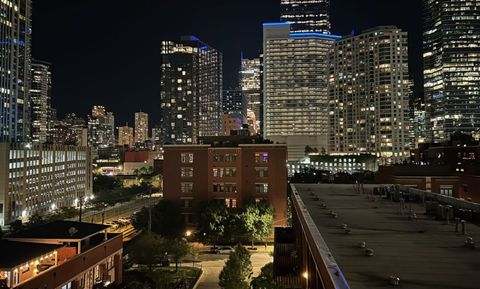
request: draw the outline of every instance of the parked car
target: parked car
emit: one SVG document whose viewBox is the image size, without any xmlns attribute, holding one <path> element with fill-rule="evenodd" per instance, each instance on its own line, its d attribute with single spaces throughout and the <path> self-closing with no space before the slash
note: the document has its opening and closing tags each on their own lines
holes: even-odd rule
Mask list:
<svg viewBox="0 0 480 289">
<path fill-rule="evenodd" d="M 215 248 L 215 253 L 218 254 L 229 254 L 233 252 L 234 252 L 234 248 L 230 247 L 221 247 L 216 249 Z"/>
</svg>

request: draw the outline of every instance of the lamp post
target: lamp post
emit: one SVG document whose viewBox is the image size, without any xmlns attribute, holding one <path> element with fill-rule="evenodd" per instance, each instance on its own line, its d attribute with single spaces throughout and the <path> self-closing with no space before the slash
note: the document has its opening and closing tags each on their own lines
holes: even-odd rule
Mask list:
<svg viewBox="0 0 480 289">
<path fill-rule="evenodd" d="M 302 275 L 302 276 L 305 280 L 306 284 L 306 288 L 309 289 L 309 276 L 308 271 L 305 271 Z"/>
</svg>

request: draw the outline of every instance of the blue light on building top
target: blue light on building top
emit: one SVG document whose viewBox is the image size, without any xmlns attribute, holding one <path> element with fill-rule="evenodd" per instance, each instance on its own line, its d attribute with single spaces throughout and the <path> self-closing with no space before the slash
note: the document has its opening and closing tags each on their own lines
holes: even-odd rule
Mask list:
<svg viewBox="0 0 480 289">
<path fill-rule="evenodd" d="M 327 38 L 337 40 L 342 38 L 342 36 L 330 34 L 314 33 L 292 33 L 291 32 L 290 37 L 295 38 L 303 38 L 314 37 Z"/>
<path fill-rule="evenodd" d="M 287 22 L 273 22 L 271 23 L 263 23 L 263 26 L 274 26 L 287 25 L 291 25 Z"/>
</svg>

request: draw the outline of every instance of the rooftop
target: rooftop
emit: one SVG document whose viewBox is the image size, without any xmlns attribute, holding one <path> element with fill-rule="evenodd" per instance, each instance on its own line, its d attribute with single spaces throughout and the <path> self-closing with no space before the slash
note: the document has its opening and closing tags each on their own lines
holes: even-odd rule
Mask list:
<svg viewBox="0 0 480 289">
<path fill-rule="evenodd" d="M 56 221 L 38 227 L 19 232 L 19 233 L 9 236 L 10 239 L 16 239 L 20 238 L 31 239 L 54 239 L 77 240 L 83 239 L 87 237 L 97 233 L 103 231 L 110 226 L 88 223 L 83 223 L 71 221 Z"/>
<path fill-rule="evenodd" d="M 471 237 L 475 240 L 480 240 L 480 227 L 467 223 L 467 236 L 455 232 L 455 225 L 436 220 L 431 216 L 425 215 L 425 209 L 422 203 L 407 203 L 408 210 L 412 209 L 417 215 L 417 220 L 410 220 L 408 211 L 402 216 L 399 203 L 377 197 L 375 202 L 372 196 L 358 194 L 352 185 L 295 185 L 303 203 L 352 289 L 387 288 L 390 275 L 400 278 L 400 288 L 417 289 L 435 288 L 456 289 L 478 288 L 480 281 L 480 250 L 473 250 L 463 245 L 467 237 Z M 362 242 L 366 242 L 366 247 L 374 250 L 374 257 L 367 257 L 364 250 L 358 245 Z M 365 186 L 365 192 L 371 194 L 374 186 Z M 329 214 L 331 210 L 338 214 L 336 219 Z M 343 227 L 345 223 L 351 231 L 349 235 Z M 321 203 L 326 204 L 326 208 L 322 208 Z"/>
<path fill-rule="evenodd" d="M 60 245 L 53 245 L 43 244 L 29 243 L 17 242 L 4 240 L 0 240 L 0 268 L 8 269 L 23 264 L 36 258 L 40 256 L 45 255 L 52 252 L 61 247 Z"/>
</svg>

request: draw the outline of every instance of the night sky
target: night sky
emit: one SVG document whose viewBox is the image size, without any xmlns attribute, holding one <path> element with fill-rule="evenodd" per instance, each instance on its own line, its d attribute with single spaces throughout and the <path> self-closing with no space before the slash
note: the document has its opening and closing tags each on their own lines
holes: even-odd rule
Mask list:
<svg viewBox="0 0 480 289">
<path fill-rule="evenodd" d="M 116 125 L 122 125 L 127 121 L 133 126 L 134 112 L 141 110 L 149 113 L 151 125 L 159 123 L 160 107 L 160 41 L 167 39 L 176 40 L 182 35 L 194 35 L 224 53 L 224 88 L 237 85 L 241 50 L 247 58 L 257 56 L 262 44 L 262 22 L 279 21 L 279 0 L 137 0 L 133 1 L 113 0 L 33 0 L 33 57 L 37 59 L 51 62 L 53 66 L 53 107 L 57 109 L 60 117 L 69 112 L 74 112 L 85 117 L 94 104 L 104 105 L 116 115 Z M 409 32 L 410 48 L 410 70 L 415 79 L 417 94 L 421 92 L 421 35 L 422 31 L 421 0 L 331 0 L 331 17 L 333 33 L 342 35 L 379 25 L 396 25 Z"/>
</svg>

